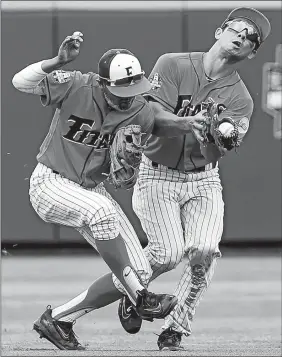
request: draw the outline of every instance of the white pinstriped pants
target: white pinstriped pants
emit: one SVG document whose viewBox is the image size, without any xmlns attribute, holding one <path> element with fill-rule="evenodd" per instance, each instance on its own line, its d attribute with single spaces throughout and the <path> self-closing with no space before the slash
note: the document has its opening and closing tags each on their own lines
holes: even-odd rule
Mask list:
<svg viewBox="0 0 282 357">
<path fill-rule="evenodd" d="M 152 270 L 133 227 L 119 205 L 106 190 L 102 183 L 92 189 L 85 189 L 78 184 L 63 177 L 42 164 L 38 163 L 31 176 L 29 193 L 32 206 L 40 217 L 46 222 L 63 225 L 75 228 L 96 250 L 96 239 L 106 240 L 116 238 L 120 232 L 125 242 L 131 263 L 135 269 L 143 283 L 147 285 L 152 274 Z M 126 293 L 118 279 L 113 274 L 113 281 L 115 285 L 121 292 Z"/>
<path fill-rule="evenodd" d="M 176 330 L 187 335 L 191 334 L 191 322 L 197 306 L 212 277 L 217 258 L 221 256 L 218 246 L 223 230 L 224 203 L 222 197 L 222 187 L 217 168 L 197 173 L 182 173 L 162 165 L 154 169 L 151 160 L 144 156 L 140 167 L 139 178 L 134 188 L 133 199 L 133 208 L 140 220 L 142 227 L 148 238 L 148 243 L 145 252 L 153 270 L 152 280 L 161 274 L 175 268 L 182 259 L 186 253 L 188 257 L 188 262 L 185 266 L 184 270 L 174 294 L 178 297 L 178 304 L 171 314 L 166 317 L 164 328 L 171 326 Z"/>
</svg>

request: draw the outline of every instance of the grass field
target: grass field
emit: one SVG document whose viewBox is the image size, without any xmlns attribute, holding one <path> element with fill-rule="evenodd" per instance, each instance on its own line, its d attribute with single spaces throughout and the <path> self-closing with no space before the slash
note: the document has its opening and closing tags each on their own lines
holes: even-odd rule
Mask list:
<svg viewBox="0 0 282 357">
<path fill-rule="evenodd" d="M 88 287 L 92 281 L 109 270 L 100 258 L 91 255 L 73 256 L 57 256 L 5 256 L 2 260 L 2 356 L 145 356 L 160 356 L 164 355 L 183 356 L 281 356 L 281 256 L 225 256 L 220 260 L 212 283 L 198 309 L 193 326 L 193 335 L 182 340 L 186 351 L 176 352 L 159 352 L 156 343 L 157 337 L 154 333 L 159 333 L 162 321 L 144 322 L 140 333 L 136 335 L 129 335 L 122 328 L 117 317 L 117 302 L 87 315 L 78 320 L 74 329 L 82 343 L 87 345 L 88 349 L 82 352 L 58 350 L 45 339 L 39 339 L 37 333 L 32 330 L 33 321 L 42 313 L 47 305 L 57 306 L 73 297 Z M 158 292 L 173 292 L 182 264 L 177 269 L 162 276 L 151 285 L 151 290 Z"/>
</svg>

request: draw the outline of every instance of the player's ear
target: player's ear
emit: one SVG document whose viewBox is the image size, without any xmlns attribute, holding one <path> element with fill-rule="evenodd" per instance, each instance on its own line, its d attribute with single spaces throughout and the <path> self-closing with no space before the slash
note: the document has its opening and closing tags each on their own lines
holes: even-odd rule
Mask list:
<svg viewBox="0 0 282 357">
<path fill-rule="evenodd" d="M 215 39 L 218 40 L 222 34 L 223 33 L 223 29 L 221 28 L 217 28 L 215 32 Z"/>
<path fill-rule="evenodd" d="M 97 81 L 99 85 L 100 88 L 103 88 L 104 86 L 104 81 L 99 78 L 98 77 Z"/>
<path fill-rule="evenodd" d="M 257 52 L 258 51 L 254 50 L 248 55 L 248 59 L 251 59 L 255 57 L 257 53 Z"/>
<path fill-rule="evenodd" d="M 104 79 L 100 78 L 98 78 L 97 81 L 98 82 L 100 87 L 106 87 L 107 83 Z"/>
</svg>

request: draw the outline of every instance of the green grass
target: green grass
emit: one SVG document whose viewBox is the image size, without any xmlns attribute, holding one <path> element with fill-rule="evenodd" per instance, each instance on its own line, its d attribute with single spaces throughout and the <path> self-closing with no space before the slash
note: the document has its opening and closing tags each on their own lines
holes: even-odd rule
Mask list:
<svg viewBox="0 0 282 357">
<path fill-rule="evenodd" d="M 183 338 L 184 352 L 159 352 L 155 343 L 163 321 L 144 322 L 141 331 L 136 335 L 129 335 L 122 328 L 117 317 L 117 302 L 87 315 L 78 320 L 74 329 L 82 343 L 88 345 L 88 350 L 83 352 L 67 351 L 59 351 L 45 339 L 39 339 L 37 333 L 31 329 L 34 322 L 49 303 L 54 307 L 65 302 L 83 291 L 98 277 L 109 270 L 101 259 L 95 256 L 5 256 L 2 260 L 2 356 L 115 356 L 160 356 L 164 355 L 183 356 L 281 356 L 281 256 L 240 256 L 224 257 L 219 261 L 213 281 L 198 309 L 193 326 L 193 334 L 188 338 Z M 158 278 L 151 286 L 151 291 L 172 293 L 183 266 L 181 263 L 177 269 Z"/>
</svg>

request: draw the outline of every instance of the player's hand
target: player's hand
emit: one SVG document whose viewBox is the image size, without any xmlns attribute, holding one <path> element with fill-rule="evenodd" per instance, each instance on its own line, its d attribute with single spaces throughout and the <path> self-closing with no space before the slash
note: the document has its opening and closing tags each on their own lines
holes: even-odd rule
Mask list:
<svg viewBox="0 0 282 357">
<path fill-rule="evenodd" d="M 194 116 L 190 117 L 189 116 L 190 127 L 191 125 L 191 130 L 193 133 L 198 142 L 202 143 L 204 140 L 203 133 L 204 127 L 206 120 L 206 110 L 202 110 Z"/>
<path fill-rule="evenodd" d="M 132 175 L 133 177 L 134 171 L 130 165 L 123 159 L 121 159 L 121 162 L 123 165 L 124 166 L 120 171 L 116 172 L 116 175 L 118 180 L 122 180 L 123 179 L 125 174 L 129 172 L 130 173 L 132 173 L 131 177 Z"/>
<path fill-rule="evenodd" d="M 81 32 L 77 31 L 75 32 L 74 32 L 72 36 L 67 36 L 59 48 L 58 55 L 58 62 L 62 65 L 64 65 L 72 61 L 79 55 L 80 51 L 80 46 L 83 41 L 83 35 Z"/>
</svg>

